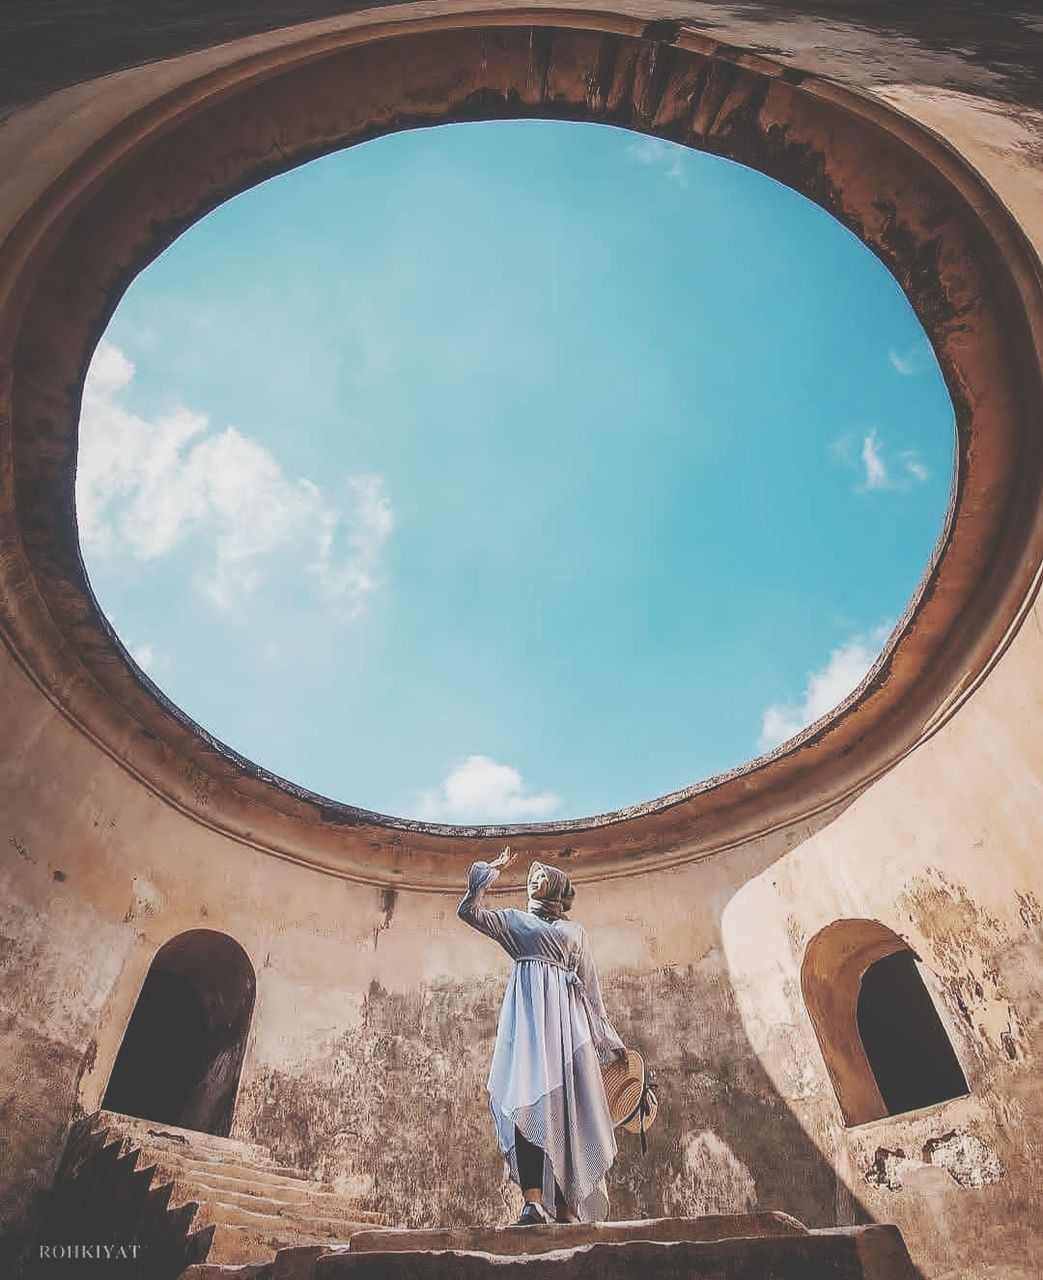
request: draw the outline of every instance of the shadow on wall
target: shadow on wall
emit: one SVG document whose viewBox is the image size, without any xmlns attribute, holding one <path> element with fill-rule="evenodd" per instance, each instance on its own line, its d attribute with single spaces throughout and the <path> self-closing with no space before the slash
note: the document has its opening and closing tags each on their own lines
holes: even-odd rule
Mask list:
<svg viewBox="0 0 1043 1280">
<path fill-rule="evenodd" d="M 360 1021 L 331 1043 L 289 1067 L 262 1071 L 244 1082 L 237 1110 L 236 1131 L 270 1147 L 281 1161 L 308 1169 L 402 1226 L 502 1225 L 515 1219 L 520 1203 L 496 1145 L 485 1087 L 505 978 L 499 974 L 468 983 L 445 978 L 408 993 L 390 992 L 374 981 L 363 1003 Z M 608 1180 L 612 1219 L 782 1210 L 811 1226 L 853 1225 L 874 1220 L 810 1139 L 760 1064 L 743 1028 L 723 950 L 717 945 L 691 965 L 609 971 L 602 957 L 604 997 L 625 1041 L 642 1051 L 653 1071 L 661 1108 L 644 1157 L 638 1137 L 618 1130 L 619 1155 Z"/>
<path fill-rule="evenodd" d="M 639 1144 L 622 1134 L 613 1179 L 613 1217 L 782 1210 L 810 1226 L 852 1225 L 874 1220 L 811 1141 L 762 1068 L 740 1025 L 724 954 L 715 947 L 695 965 L 657 970 L 653 974 L 617 973 L 606 984 L 606 1000 L 618 1013 L 616 1025 L 624 1039 L 646 1051 L 657 1081 L 660 1110 L 650 1141 L 659 1148 L 654 1166 L 641 1156 Z"/>
<path fill-rule="evenodd" d="M 280 1160 L 311 1170 L 401 1226 L 501 1225 L 514 1220 L 521 1203 L 497 1148 L 485 1087 L 504 981 L 498 976 L 473 983 L 438 982 L 409 994 L 391 993 L 374 982 L 365 1000 L 361 1022 L 319 1055 L 289 1071 L 272 1070 L 243 1084 L 236 1127 L 272 1149 Z M 715 949 L 695 964 L 642 972 L 624 969 L 602 980 L 605 998 L 622 1038 L 645 1053 L 654 1074 L 661 1107 L 644 1156 L 637 1136 L 617 1130 L 619 1154 L 608 1181 L 613 1220 L 781 1209 L 811 1226 L 849 1225 L 873 1220 L 807 1136 L 756 1060 L 738 1018 L 722 951 Z"/>
</svg>

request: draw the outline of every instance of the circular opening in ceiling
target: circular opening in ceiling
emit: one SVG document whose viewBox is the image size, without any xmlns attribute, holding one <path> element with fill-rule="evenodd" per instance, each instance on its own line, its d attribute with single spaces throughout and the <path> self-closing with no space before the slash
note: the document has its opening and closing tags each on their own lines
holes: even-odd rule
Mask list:
<svg viewBox="0 0 1043 1280">
<path fill-rule="evenodd" d="M 79 531 L 93 590 L 134 658 L 178 706 L 236 751 L 314 791 L 380 811 L 435 821 L 542 821 L 610 811 L 743 764 L 829 711 L 859 683 L 913 596 L 943 527 L 953 471 L 953 411 L 929 342 L 896 282 L 860 242 L 811 202 L 752 170 L 668 143 L 597 125 L 502 121 L 399 133 L 316 161 L 235 198 L 192 228 L 132 284 L 97 351 L 84 395 L 77 486 Z"/>
</svg>

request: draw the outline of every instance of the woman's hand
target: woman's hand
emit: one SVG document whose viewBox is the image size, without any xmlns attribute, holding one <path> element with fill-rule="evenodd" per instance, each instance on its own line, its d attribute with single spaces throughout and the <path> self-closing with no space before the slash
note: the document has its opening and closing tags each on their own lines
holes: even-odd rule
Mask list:
<svg viewBox="0 0 1043 1280">
<path fill-rule="evenodd" d="M 488 864 L 492 867 L 500 869 L 504 868 L 514 861 L 516 854 L 510 848 L 510 846 L 505 846 L 500 855 Z"/>
</svg>

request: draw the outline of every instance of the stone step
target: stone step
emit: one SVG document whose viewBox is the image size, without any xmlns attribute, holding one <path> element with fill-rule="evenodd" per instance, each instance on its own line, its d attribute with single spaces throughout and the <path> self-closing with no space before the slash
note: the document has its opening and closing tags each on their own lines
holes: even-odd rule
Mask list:
<svg viewBox="0 0 1043 1280">
<path fill-rule="evenodd" d="M 682 1234 L 711 1236 L 728 1228 L 745 1233 L 720 1238 L 639 1240 L 603 1239 L 597 1243 L 516 1253 L 507 1229 L 480 1229 L 493 1247 L 487 1251 L 450 1249 L 369 1251 L 354 1248 L 358 1235 L 342 1246 L 302 1245 L 280 1250 L 273 1263 L 251 1270 L 210 1263 L 187 1270 L 180 1280 L 336 1280 L 349 1276 L 354 1280 L 490 1280 L 632 1280 L 639 1275 L 642 1280 L 920 1280 L 896 1227 L 880 1226 L 809 1231 L 784 1214 L 718 1216 L 707 1222 L 697 1219 L 651 1220 L 651 1229 L 667 1236 Z M 520 1228 L 534 1238 L 548 1233 L 560 1240 L 563 1228 Z M 600 1230 L 644 1228 L 646 1223 L 598 1223 Z"/>
<path fill-rule="evenodd" d="M 223 1265 L 264 1264 L 273 1265 L 273 1260 L 282 1252 L 315 1258 L 326 1254 L 335 1246 L 328 1236 L 314 1236 L 286 1229 L 286 1224 L 280 1221 L 273 1227 L 219 1222 L 215 1225 L 206 1263 Z M 346 1222 L 338 1239 L 347 1240 L 352 1232 L 352 1225 Z M 268 1272 L 262 1270 L 261 1275 L 268 1280 Z"/>
<path fill-rule="evenodd" d="M 264 1273 L 258 1280 L 314 1280 L 315 1265 L 319 1257 L 331 1252 L 328 1246 L 302 1246 L 297 1248 L 280 1251 L 276 1256 L 269 1272 Z"/>
<path fill-rule="evenodd" d="M 159 1149 L 143 1144 L 141 1148 L 172 1162 L 192 1165 L 200 1169 L 209 1168 L 217 1169 L 236 1168 L 247 1171 L 259 1177 L 276 1177 L 297 1181 L 316 1182 L 310 1174 L 296 1167 L 279 1162 L 271 1158 L 264 1160 L 251 1160 L 236 1156 L 222 1156 L 209 1152 L 168 1149 Z"/>
<path fill-rule="evenodd" d="M 271 1152 L 262 1145 L 205 1133 L 107 1111 L 98 1111 L 92 1119 L 92 1130 L 107 1128 L 134 1139 L 136 1145 L 146 1145 L 213 1153 L 225 1157 L 238 1157 L 248 1160 L 266 1161 L 271 1159 Z"/>
<path fill-rule="evenodd" d="M 154 1164 L 162 1170 L 172 1169 L 206 1189 L 227 1188 L 235 1194 L 261 1194 L 274 1200 L 308 1202 L 323 1197 L 331 1212 L 347 1211 L 352 1218 L 378 1224 L 387 1223 L 387 1215 L 358 1210 L 349 1198 L 338 1195 L 330 1184 L 318 1181 L 302 1170 L 273 1161 L 267 1149 L 260 1146 L 166 1126 L 159 1128 L 152 1123 L 101 1111 L 92 1128 L 95 1133 L 105 1132 L 114 1140 L 125 1138 L 140 1150 L 138 1168 Z M 193 1141 L 182 1143 L 182 1135 Z"/>
<path fill-rule="evenodd" d="M 333 1191 L 329 1184 L 321 1183 L 309 1177 L 307 1173 L 284 1166 L 266 1168 L 247 1164 L 240 1161 L 220 1161 L 200 1159 L 194 1156 L 169 1156 L 167 1152 L 158 1152 L 141 1147 L 142 1154 L 138 1167 L 154 1162 L 161 1167 L 190 1178 L 197 1177 L 202 1180 L 217 1177 L 234 1180 L 249 1185 L 305 1190 L 318 1190 Z"/>
<path fill-rule="evenodd" d="M 117 1143 L 138 1174 L 150 1172 L 153 1191 L 169 1187 L 167 1206 L 172 1210 L 190 1205 L 192 1233 L 209 1240 L 205 1266 L 234 1267 L 226 1276 L 254 1276 L 261 1264 L 271 1263 L 278 1250 L 310 1248 L 313 1255 L 349 1238 L 355 1230 L 387 1224 L 387 1216 L 357 1209 L 352 1201 L 298 1169 L 276 1163 L 265 1147 L 103 1112 L 92 1117 L 89 1126 L 91 1139 L 107 1150 Z"/>
<path fill-rule="evenodd" d="M 163 1164 L 158 1166 L 157 1179 L 171 1180 L 182 1186 L 195 1189 L 201 1198 L 220 1198 L 234 1203 L 241 1197 L 269 1200 L 288 1209 L 298 1206 L 319 1208 L 325 1216 L 343 1216 L 375 1227 L 388 1225 L 389 1219 L 386 1214 L 360 1208 L 354 1200 L 335 1191 L 329 1184 L 307 1179 L 286 1179 L 228 1172 L 221 1166 L 203 1169 Z"/>
<path fill-rule="evenodd" d="M 554 1224 L 543 1227 L 512 1226 L 500 1228 L 484 1227 L 426 1230 L 397 1228 L 361 1230 L 352 1235 L 349 1245 L 352 1252 L 455 1251 L 493 1253 L 504 1256 L 547 1252 L 597 1243 L 621 1243 L 631 1241 L 709 1241 L 732 1238 L 803 1236 L 809 1232 L 798 1220 L 778 1211 L 743 1215 L 709 1215 L 696 1218 L 666 1218 L 613 1222 Z"/>
<path fill-rule="evenodd" d="M 256 1184 L 215 1174 L 202 1177 L 185 1178 L 183 1184 L 187 1193 L 200 1200 L 212 1200 L 274 1214 L 285 1212 L 310 1211 L 321 1217 L 336 1218 L 378 1226 L 387 1225 L 387 1215 L 359 1209 L 355 1202 L 334 1192 L 321 1189 L 319 1183 L 296 1188 L 282 1188 L 270 1187 L 255 1191 Z M 180 1184 L 183 1180 L 177 1177 L 176 1182 Z"/>
<path fill-rule="evenodd" d="M 297 1247 L 280 1251 L 275 1260 L 266 1264 L 224 1264 L 207 1262 L 192 1265 L 182 1272 L 178 1280 L 308 1280 L 313 1274 L 315 1259 L 329 1251 L 327 1246 L 316 1245 Z"/>
<path fill-rule="evenodd" d="M 202 1167 L 235 1167 L 251 1171 L 261 1176 L 274 1175 L 299 1179 L 311 1180 L 308 1174 L 295 1167 L 275 1161 L 270 1155 L 264 1158 L 249 1158 L 236 1152 L 222 1153 L 207 1149 L 194 1149 L 187 1147 L 167 1145 L 140 1139 L 135 1136 L 128 1139 L 141 1150 L 170 1163 L 189 1163 Z"/>
<path fill-rule="evenodd" d="M 302 1170 L 275 1161 L 268 1149 L 258 1145 L 139 1120 L 114 1113 L 99 1112 L 91 1125 L 94 1132 L 106 1132 L 113 1140 L 124 1138 L 143 1153 L 139 1168 L 150 1162 L 196 1170 L 215 1169 L 236 1171 L 239 1175 L 279 1184 L 286 1181 L 323 1187 Z"/>
<path fill-rule="evenodd" d="M 180 1274 L 179 1280 L 267 1280 L 263 1273 L 271 1271 L 271 1264 L 248 1264 L 236 1265 L 207 1263 L 192 1264 Z"/>
<path fill-rule="evenodd" d="M 198 1202 L 199 1206 L 192 1222 L 192 1231 L 214 1224 L 246 1227 L 252 1230 L 269 1233 L 273 1238 L 282 1233 L 284 1245 L 290 1245 L 300 1237 L 306 1237 L 309 1241 L 344 1242 L 360 1228 L 365 1228 L 370 1225 L 353 1220 L 347 1215 L 330 1218 L 290 1209 L 269 1213 L 261 1209 L 214 1200 Z"/>
<path fill-rule="evenodd" d="M 155 1140 L 137 1133 L 126 1131 L 120 1126 L 102 1126 L 91 1130 L 107 1146 L 112 1143 L 120 1143 L 139 1152 L 138 1167 L 143 1168 L 152 1165 L 169 1170 L 205 1173 L 212 1170 L 218 1172 L 230 1170 L 241 1179 L 266 1182 L 275 1185 L 296 1185 L 301 1184 L 329 1189 L 328 1184 L 319 1183 L 305 1171 L 274 1161 L 270 1156 L 252 1157 L 234 1149 L 224 1152 L 211 1149 L 196 1149 Z"/>
<path fill-rule="evenodd" d="M 549 1251 L 511 1255 L 453 1250 L 365 1252 L 343 1247 L 320 1254 L 284 1280 L 331 1280 L 488 1280 L 491 1274 L 498 1280 L 647 1280 L 918 1280 L 896 1228 L 887 1225 L 800 1234 L 706 1240 L 602 1242 Z"/>
</svg>

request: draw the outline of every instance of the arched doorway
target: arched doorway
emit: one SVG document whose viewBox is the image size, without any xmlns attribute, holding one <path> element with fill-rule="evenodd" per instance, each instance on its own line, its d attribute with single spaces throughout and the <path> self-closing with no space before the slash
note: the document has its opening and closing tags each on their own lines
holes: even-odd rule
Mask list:
<svg viewBox="0 0 1043 1280">
<path fill-rule="evenodd" d="M 917 957 L 905 941 L 877 920 L 839 919 L 820 931 L 808 945 L 801 970 L 802 991 L 826 1065 L 847 1125 L 854 1125 L 949 1100 L 968 1093 L 968 1084 L 937 1009 L 917 965 Z"/>
<path fill-rule="evenodd" d="M 888 1114 L 905 1112 L 966 1094 L 966 1079 L 918 969 L 913 952 L 906 947 L 876 961 L 866 971 L 861 981 L 856 1010 L 857 1023 L 862 1045 Z"/>
<path fill-rule="evenodd" d="M 229 1133 L 257 984 L 253 968 L 243 948 L 228 936 L 212 930 L 192 930 L 174 937 L 159 950 L 144 981 L 115 1061 L 102 1105 L 107 1110 L 223 1136 Z"/>
</svg>

